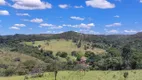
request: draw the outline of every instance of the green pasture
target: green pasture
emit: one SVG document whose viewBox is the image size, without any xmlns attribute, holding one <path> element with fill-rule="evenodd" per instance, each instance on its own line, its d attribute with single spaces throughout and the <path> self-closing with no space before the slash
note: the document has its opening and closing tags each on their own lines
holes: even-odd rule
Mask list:
<svg viewBox="0 0 142 80">
<path fill-rule="evenodd" d="M 78 71 L 61 71 L 58 73 L 57 80 L 142 80 L 142 70 L 129 70 L 127 71 L 90 71 L 86 72 Z M 30 77 L 29 75 L 29 79 L 25 79 L 28 80 L 54 80 L 54 74 L 52 73 L 45 73 L 43 77 L 39 78 L 30 78 Z M 24 80 L 24 77 L 26 76 L 14 76 L 10 77 L 0 77 L 0 80 Z M 126 78 L 123 77 L 124 73 L 124 72 L 128 72 L 128 77 Z"/>
<path fill-rule="evenodd" d="M 60 40 L 54 40 L 46 41 L 48 40 L 42 41 L 35 41 L 33 45 L 33 42 L 22 42 L 25 44 L 31 46 L 36 46 L 41 45 L 41 48 L 45 50 L 51 50 L 55 53 L 58 53 L 56 52 L 61 51 L 71 53 L 73 51 L 78 51 L 82 53 L 83 53 L 87 50 L 84 50 L 84 45 L 88 43 L 84 42 L 82 42 L 82 44 L 81 48 L 77 48 L 76 44 L 74 43 L 70 40 L 67 40 L 69 41 L 62 39 L 58 39 Z M 89 49 L 86 51 L 91 51 L 97 54 L 104 53 L 105 51 L 105 50 L 97 48 L 93 48 L 95 49 Z"/>
</svg>

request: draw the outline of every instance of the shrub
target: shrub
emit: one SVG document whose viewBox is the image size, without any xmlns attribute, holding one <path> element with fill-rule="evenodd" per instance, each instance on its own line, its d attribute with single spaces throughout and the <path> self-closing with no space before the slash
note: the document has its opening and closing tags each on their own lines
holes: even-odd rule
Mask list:
<svg viewBox="0 0 142 80">
<path fill-rule="evenodd" d="M 29 71 L 33 71 L 32 70 L 36 64 L 36 62 L 32 60 L 28 60 L 24 62 L 23 63 L 27 70 L 28 69 Z"/>
<path fill-rule="evenodd" d="M 14 70 L 9 68 L 10 69 L 6 69 L 4 72 L 4 76 L 12 76 L 14 74 Z"/>
<path fill-rule="evenodd" d="M 88 51 L 85 52 L 85 57 L 91 57 L 95 56 L 94 52 Z"/>
<path fill-rule="evenodd" d="M 14 61 L 16 62 L 20 62 L 22 60 L 19 58 L 15 58 Z"/>
<path fill-rule="evenodd" d="M 44 56 L 54 57 L 53 56 L 53 51 L 46 51 L 45 53 L 44 51 Z"/>
<path fill-rule="evenodd" d="M 43 73 L 36 73 L 38 74 L 34 74 L 30 77 L 32 78 L 36 78 L 43 77 Z"/>
<path fill-rule="evenodd" d="M 63 53 L 59 51 L 59 52 L 56 53 L 56 56 L 59 56 Z"/>
<path fill-rule="evenodd" d="M 65 52 L 58 52 L 57 51 L 56 56 L 59 56 L 63 58 L 66 58 L 68 54 Z"/>
<path fill-rule="evenodd" d="M 73 51 L 72 50 L 71 55 L 76 57 L 80 54 L 76 51 Z"/>
<path fill-rule="evenodd" d="M 123 74 L 124 78 L 127 78 L 129 74 L 128 72 L 124 72 L 124 76 Z"/>
<path fill-rule="evenodd" d="M 61 53 L 60 57 L 65 58 L 66 58 L 68 54 L 66 52 L 62 52 L 62 55 Z"/>
</svg>

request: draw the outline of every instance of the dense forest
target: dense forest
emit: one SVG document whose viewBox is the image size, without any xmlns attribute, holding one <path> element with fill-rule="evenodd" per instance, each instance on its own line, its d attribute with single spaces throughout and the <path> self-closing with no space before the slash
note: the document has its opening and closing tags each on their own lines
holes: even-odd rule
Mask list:
<svg viewBox="0 0 142 80">
<path fill-rule="evenodd" d="M 16 74 L 21 75 L 25 75 L 25 74 L 41 72 L 41 73 L 45 71 L 52 71 L 56 73 L 60 70 L 125 70 L 138 69 L 142 69 L 142 33 L 138 33 L 133 35 L 98 35 L 84 34 L 71 31 L 59 34 L 49 34 L 29 35 L 18 34 L 12 35 L 0 36 L 0 50 L 0 54 L 4 53 L 4 49 L 8 50 L 11 52 L 16 52 L 20 54 L 24 54 L 38 59 L 42 61 L 41 64 L 37 64 L 36 61 L 32 60 L 24 61 L 26 62 L 21 62 L 19 57 L 18 57 L 13 60 L 17 62 L 21 65 L 10 65 L 6 64 L 3 62 L 0 63 L 0 76 L 8 76 Z M 45 50 L 41 48 L 40 49 L 41 45 L 35 46 L 31 46 L 24 44 L 21 43 L 24 42 L 32 42 L 34 45 L 35 41 L 45 41 L 45 40 L 49 41 L 54 39 L 65 39 L 66 41 L 70 40 L 74 43 L 75 43 L 78 48 L 80 48 L 82 44 L 82 42 L 88 42 L 88 44 L 84 45 L 83 44 L 84 49 L 86 52 L 82 54 L 79 54 L 81 53 L 77 51 L 73 51 L 69 54 L 74 57 L 75 57 L 75 60 L 72 60 L 69 56 L 68 58 L 69 53 L 67 52 L 58 52 L 55 54 L 53 54 L 53 51 L 49 50 Z M 94 48 L 99 48 L 105 50 L 106 52 L 99 54 L 96 53 L 91 51 L 88 51 L 88 49 L 92 49 Z M 13 66 L 17 67 L 19 69 L 14 70 L 13 71 Z M 65 59 L 67 61 L 63 61 L 59 58 Z M 85 62 L 84 59 L 83 59 L 85 56 Z"/>
</svg>

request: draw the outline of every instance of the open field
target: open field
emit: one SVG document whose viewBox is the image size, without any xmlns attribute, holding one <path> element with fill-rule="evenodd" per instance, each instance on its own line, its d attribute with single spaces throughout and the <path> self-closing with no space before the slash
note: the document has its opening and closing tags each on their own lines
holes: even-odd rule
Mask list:
<svg viewBox="0 0 142 80">
<path fill-rule="evenodd" d="M 62 51 L 70 53 L 73 51 L 78 51 L 82 53 L 84 53 L 85 52 L 84 47 L 84 45 L 88 44 L 86 42 L 82 42 L 82 44 L 81 48 L 77 48 L 76 44 L 74 43 L 70 40 L 66 41 L 68 40 L 60 39 L 60 40 L 56 40 L 44 41 L 35 41 L 34 44 L 31 42 L 24 42 L 24 44 L 32 46 L 36 46 L 41 45 L 41 48 L 45 50 L 51 50 L 55 53 L 59 52 L 57 51 Z M 91 51 L 97 54 L 104 53 L 105 51 L 105 50 L 97 48 L 93 48 L 95 49 L 89 49 L 86 51 Z"/>
<path fill-rule="evenodd" d="M 85 72 L 75 71 L 62 71 L 58 73 L 58 75 L 57 80 L 142 80 L 142 70 L 130 70 L 128 71 L 90 71 L 83 73 Z M 44 74 L 44 77 L 38 78 L 30 78 L 26 80 L 54 80 L 54 76 L 53 73 L 48 73 Z M 14 76 L 12 77 L 0 77 L 0 80 L 24 80 L 24 76 Z M 124 72 L 128 72 L 128 78 L 125 79 L 123 76 L 124 74 Z"/>
</svg>

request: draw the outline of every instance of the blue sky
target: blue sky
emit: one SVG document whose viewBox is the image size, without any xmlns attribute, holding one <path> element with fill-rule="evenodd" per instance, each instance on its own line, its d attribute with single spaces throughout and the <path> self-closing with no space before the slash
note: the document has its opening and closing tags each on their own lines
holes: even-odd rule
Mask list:
<svg viewBox="0 0 142 80">
<path fill-rule="evenodd" d="M 19 34 L 30 34 L 51 33 L 61 33 L 67 31 L 73 31 L 90 34 L 133 34 L 142 31 L 142 0 L 0 0 L 0 35 Z"/>
</svg>

